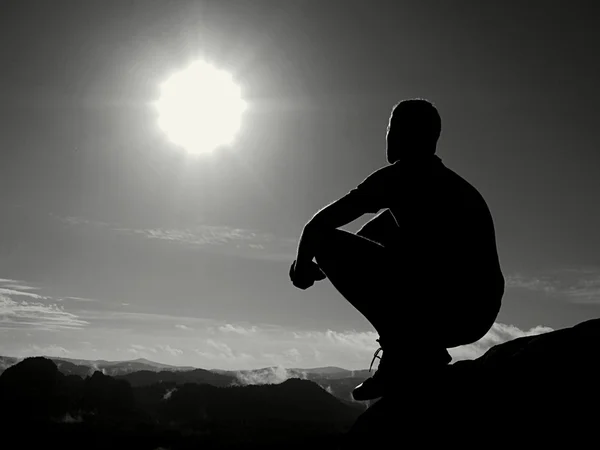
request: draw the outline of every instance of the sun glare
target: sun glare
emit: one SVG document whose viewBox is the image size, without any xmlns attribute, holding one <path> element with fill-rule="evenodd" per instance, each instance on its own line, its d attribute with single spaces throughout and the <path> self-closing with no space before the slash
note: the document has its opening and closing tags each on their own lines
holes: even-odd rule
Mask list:
<svg viewBox="0 0 600 450">
<path fill-rule="evenodd" d="M 158 124 L 172 142 L 195 154 L 209 152 L 224 145 L 231 145 L 240 127 L 242 114 L 247 106 L 242 99 L 240 89 L 233 80 L 231 75 L 202 61 L 191 64 L 187 69 L 173 75 L 161 85 L 161 95 L 156 104 L 159 113 Z"/>
</svg>

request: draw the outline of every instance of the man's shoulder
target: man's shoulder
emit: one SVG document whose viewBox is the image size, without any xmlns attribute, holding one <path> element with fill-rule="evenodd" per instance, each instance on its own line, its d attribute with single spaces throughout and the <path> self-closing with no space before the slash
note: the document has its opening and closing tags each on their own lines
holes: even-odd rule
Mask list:
<svg viewBox="0 0 600 450">
<path fill-rule="evenodd" d="M 477 191 L 474 185 L 470 182 L 463 176 L 453 169 L 441 163 L 441 172 L 446 182 L 454 184 L 468 189 Z"/>
<path fill-rule="evenodd" d="M 458 196 L 472 205 L 479 205 L 480 208 L 488 209 L 487 203 L 481 192 L 469 180 L 450 168 L 444 166 L 445 180 L 444 184 L 445 186 L 445 192 L 449 195 Z"/>
<path fill-rule="evenodd" d="M 399 168 L 394 165 L 396 164 L 390 164 L 378 168 L 373 171 L 365 178 L 361 184 L 370 184 L 374 182 L 385 182 L 396 177 Z"/>
</svg>

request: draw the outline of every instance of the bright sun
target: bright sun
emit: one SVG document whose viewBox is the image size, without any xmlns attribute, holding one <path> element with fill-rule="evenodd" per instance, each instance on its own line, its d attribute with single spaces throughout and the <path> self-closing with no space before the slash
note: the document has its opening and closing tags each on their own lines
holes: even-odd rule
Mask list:
<svg viewBox="0 0 600 450">
<path fill-rule="evenodd" d="M 241 124 L 241 118 L 247 104 L 241 98 L 240 88 L 233 81 L 231 75 L 202 61 L 191 64 L 187 69 L 173 75 L 161 85 L 161 95 L 156 104 L 159 114 L 158 124 L 172 142 L 184 148 L 191 153 L 205 153 L 222 146 L 231 144 Z"/>
</svg>

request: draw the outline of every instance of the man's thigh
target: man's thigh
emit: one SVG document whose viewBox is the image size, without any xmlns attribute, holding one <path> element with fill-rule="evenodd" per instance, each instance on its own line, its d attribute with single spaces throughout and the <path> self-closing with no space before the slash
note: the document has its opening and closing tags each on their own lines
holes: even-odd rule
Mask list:
<svg viewBox="0 0 600 450">
<path fill-rule="evenodd" d="M 387 248 L 378 243 L 361 236 L 342 230 L 335 230 L 329 233 L 322 239 L 320 247 L 317 251 L 316 260 L 318 265 L 332 282 L 352 284 L 357 288 L 363 286 L 368 289 L 372 289 L 382 284 L 391 283 L 390 279 L 400 259 Z"/>
<path fill-rule="evenodd" d="M 395 289 L 398 279 L 395 265 L 398 260 L 389 250 L 379 244 L 357 235 L 341 230 L 335 230 L 323 238 L 322 244 L 316 255 L 316 262 L 339 293 L 367 318 L 380 333 L 382 326 L 386 328 L 391 311 L 398 296 Z"/>
<path fill-rule="evenodd" d="M 430 258 L 436 256 L 415 252 L 402 252 L 398 247 L 386 247 L 363 237 L 341 230 L 334 230 L 325 235 L 316 256 L 317 263 L 334 287 L 373 324 L 380 334 L 393 334 L 406 339 L 423 342 L 430 341 L 448 348 L 471 343 L 484 336 L 492 325 L 497 313 L 497 296 L 486 286 L 475 286 L 457 266 L 452 271 L 436 272 Z"/>
<path fill-rule="evenodd" d="M 443 340 L 445 348 L 450 348 L 473 343 L 484 337 L 493 325 L 499 311 L 502 294 L 493 286 L 472 282 L 463 274 L 454 277 L 442 279 L 435 293 L 435 298 L 431 298 L 431 309 L 439 312 L 435 318 L 436 338 Z"/>
</svg>

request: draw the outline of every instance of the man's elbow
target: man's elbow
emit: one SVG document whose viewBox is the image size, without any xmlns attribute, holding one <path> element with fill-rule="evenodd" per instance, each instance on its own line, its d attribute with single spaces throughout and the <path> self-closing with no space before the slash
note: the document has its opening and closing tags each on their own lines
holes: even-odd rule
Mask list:
<svg viewBox="0 0 600 450">
<path fill-rule="evenodd" d="M 326 228 L 326 222 L 324 219 L 323 215 L 319 213 L 317 213 L 309 220 L 305 226 L 305 231 L 313 232 L 317 232 L 322 230 Z"/>
<path fill-rule="evenodd" d="M 345 225 L 355 220 L 364 213 L 351 198 L 347 196 L 334 202 L 317 212 L 309 222 L 307 225 L 312 229 L 320 231 L 328 231 L 336 229 Z"/>
<path fill-rule="evenodd" d="M 312 219 L 307 223 L 305 227 L 305 231 L 307 231 L 311 234 L 322 234 L 334 230 L 339 227 L 344 225 L 341 220 L 336 220 L 336 217 L 331 214 L 327 211 L 320 211 L 314 215 Z"/>
</svg>

